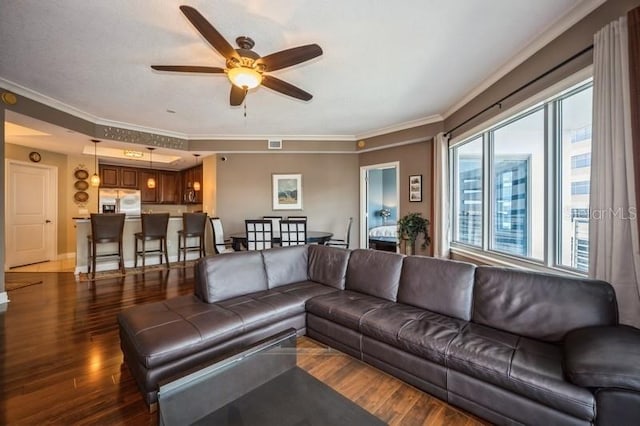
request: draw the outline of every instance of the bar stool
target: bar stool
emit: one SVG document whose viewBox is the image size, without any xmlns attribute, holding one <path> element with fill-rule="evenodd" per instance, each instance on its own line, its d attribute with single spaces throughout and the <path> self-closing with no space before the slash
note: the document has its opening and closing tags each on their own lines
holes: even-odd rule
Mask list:
<svg viewBox="0 0 640 426">
<path fill-rule="evenodd" d="M 167 230 L 169 218 L 169 213 L 155 213 L 153 214 L 141 214 L 142 232 L 135 233 L 135 255 L 134 266 L 137 267 L 138 263 L 138 256 L 142 257 L 142 267 L 145 268 L 146 254 L 158 254 L 161 266 L 163 262 L 163 253 L 166 263 L 166 267 L 169 268 L 167 241 Z M 159 245 L 158 249 L 146 250 L 146 241 L 158 241 Z M 138 249 L 138 242 L 141 241 L 141 250 Z"/>
<path fill-rule="evenodd" d="M 91 214 L 91 234 L 87 236 L 88 244 L 88 257 L 87 262 L 88 268 L 88 272 L 94 280 L 96 269 L 96 263 L 97 259 L 111 259 L 118 257 L 119 268 L 123 275 L 125 272 L 124 267 L 123 244 L 123 233 L 125 218 L 125 214 L 119 214 L 108 213 L 104 214 Z M 103 243 L 118 243 L 118 253 L 109 253 L 97 254 L 97 244 Z"/>
<path fill-rule="evenodd" d="M 180 261 L 180 256 L 181 250 L 183 255 L 183 263 L 186 262 L 186 257 L 187 251 L 193 251 L 197 249 L 199 253 L 199 257 L 203 257 L 205 254 L 205 243 L 204 238 L 205 232 L 205 228 L 207 217 L 207 213 L 183 213 L 183 229 L 178 231 L 178 261 Z M 187 238 L 198 238 L 198 245 L 190 246 L 187 245 Z"/>
</svg>

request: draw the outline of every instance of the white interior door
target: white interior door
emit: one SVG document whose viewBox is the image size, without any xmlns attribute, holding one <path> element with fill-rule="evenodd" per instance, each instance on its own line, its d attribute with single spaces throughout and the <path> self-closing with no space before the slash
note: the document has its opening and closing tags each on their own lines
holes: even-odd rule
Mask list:
<svg viewBox="0 0 640 426">
<path fill-rule="evenodd" d="M 7 160 L 6 168 L 7 172 L 5 194 L 6 198 L 5 205 L 6 254 L 5 259 L 7 268 L 46 261 L 55 259 L 56 247 L 57 193 L 57 167 L 43 166 L 11 160 Z"/>
</svg>

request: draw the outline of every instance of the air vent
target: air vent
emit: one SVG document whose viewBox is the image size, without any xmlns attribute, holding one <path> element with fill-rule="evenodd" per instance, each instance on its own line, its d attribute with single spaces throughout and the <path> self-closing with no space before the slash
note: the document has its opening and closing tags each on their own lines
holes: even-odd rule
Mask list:
<svg viewBox="0 0 640 426">
<path fill-rule="evenodd" d="M 282 140 L 268 140 L 268 149 L 271 150 L 278 150 L 282 149 Z"/>
</svg>

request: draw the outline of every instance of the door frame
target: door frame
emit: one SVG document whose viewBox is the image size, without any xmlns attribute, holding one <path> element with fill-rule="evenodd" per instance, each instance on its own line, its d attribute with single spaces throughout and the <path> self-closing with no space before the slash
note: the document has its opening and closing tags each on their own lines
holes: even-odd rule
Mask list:
<svg viewBox="0 0 640 426">
<path fill-rule="evenodd" d="M 395 161 L 391 162 L 369 165 L 360 167 L 360 248 L 368 248 L 368 221 L 367 200 L 368 190 L 367 173 L 371 170 L 395 168 L 396 172 L 396 198 L 398 210 L 398 215 L 400 212 L 400 161 Z"/>
<path fill-rule="evenodd" d="M 9 215 L 8 213 L 13 203 L 12 198 L 10 177 L 12 165 L 26 166 L 49 171 L 49 183 L 46 196 L 47 202 L 46 206 L 48 219 L 52 221 L 52 226 L 47 227 L 45 236 L 46 240 L 46 255 L 50 261 L 57 260 L 58 230 L 58 167 L 53 165 L 37 164 L 11 159 L 5 159 L 5 209 L 4 213 L 5 217 L 5 242 L 5 258 L 4 271 L 9 270 L 8 261 L 9 257 L 6 255 L 14 248 L 9 246 Z"/>
</svg>

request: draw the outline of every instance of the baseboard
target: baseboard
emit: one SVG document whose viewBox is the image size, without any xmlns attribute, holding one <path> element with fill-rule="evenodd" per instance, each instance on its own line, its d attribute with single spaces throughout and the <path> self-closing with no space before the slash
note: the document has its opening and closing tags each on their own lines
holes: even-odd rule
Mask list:
<svg viewBox="0 0 640 426">
<path fill-rule="evenodd" d="M 6 304 L 10 301 L 8 297 L 8 293 L 5 291 L 0 293 L 0 312 L 4 312 L 6 309 Z"/>
</svg>

